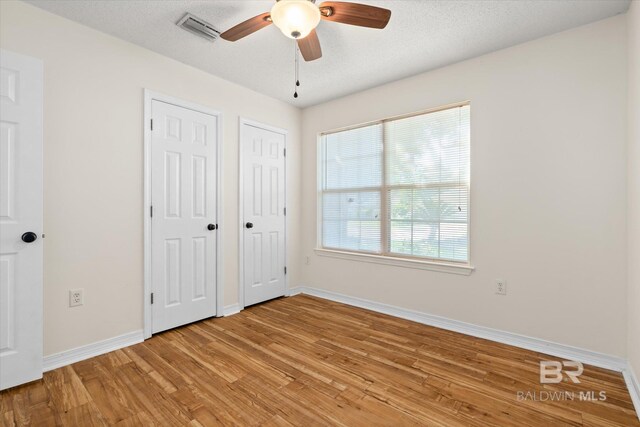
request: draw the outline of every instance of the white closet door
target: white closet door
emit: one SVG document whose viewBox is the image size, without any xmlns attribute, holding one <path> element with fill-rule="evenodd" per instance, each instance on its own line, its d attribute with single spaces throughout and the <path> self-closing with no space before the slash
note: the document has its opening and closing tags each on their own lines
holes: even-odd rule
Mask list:
<svg viewBox="0 0 640 427">
<path fill-rule="evenodd" d="M 243 183 L 242 193 L 243 201 L 243 222 L 244 306 L 283 296 L 285 291 L 285 136 L 280 133 L 243 123 L 241 148 Z"/>
<path fill-rule="evenodd" d="M 217 244 L 216 191 L 216 171 L 217 117 L 155 100 L 152 103 L 152 184 L 152 286 L 153 290 L 152 329 L 154 333 L 216 315 L 216 256 Z"/>
</svg>

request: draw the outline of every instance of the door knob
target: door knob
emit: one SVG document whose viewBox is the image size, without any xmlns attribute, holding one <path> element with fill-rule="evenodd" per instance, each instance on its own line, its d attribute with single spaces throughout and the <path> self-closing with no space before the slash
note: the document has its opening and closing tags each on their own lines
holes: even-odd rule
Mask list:
<svg viewBox="0 0 640 427">
<path fill-rule="evenodd" d="M 246 223 L 246 228 L 249 229 L 253 228 L 253 223 L 249 222 Z"/>
<path fill-rule="evenodd" d="M 37 238 L 37 235 L 33 232 L 25 232 L 21 237 L 22 241 L 26 243 L 30 243 L 34 242 Z"/>
<path fill-rule="evenodd" d="M 215 224 L 208 224 L 207 229 L 208 227 L 208 230 L 212 231 L 217 229 L 217 225 Z"/>
</svg>

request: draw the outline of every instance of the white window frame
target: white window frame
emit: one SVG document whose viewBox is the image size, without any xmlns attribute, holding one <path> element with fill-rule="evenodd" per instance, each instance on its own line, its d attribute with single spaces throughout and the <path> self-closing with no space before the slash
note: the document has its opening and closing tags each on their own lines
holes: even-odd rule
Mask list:
<svg viewBox="0 0 640 427">
<path fill-rule="evenodd" d="M 399 185 L 387 185 L 386 178 L 385 142 L 383 135 L 382 172 L 382 182 L 380 186 L 371 187 L 372 190 L 380 191 L 381 215 L 381 253 L 323 247 L 323 196 L 323 168 L 324 155 L 322 147 L 323 137 L 330 134 L 364 127 L 407 118 L 470 105 L 469 100 L 411 113 L 321 132 L 317 138 L 317 232 L 315 253 L 321 256 L 387 265 L 465 275 L 469 275 L 476 269 L 471 263 L 471 177 L 469 175 L 467 207 L 468 212 L 467 229 L 467 261 L 451 261 L 442 259 L 390 253 L 388 246 L 388 230 L 389 224 L 387 200 L 388 191 L 393 188 L 402 187 L 417 187 L 411 184 Z M 367 189 L 359 188 L 353 192 L 360 192 Z M 350 189 L 339 189 L 341 193 Z"/>
</svg>

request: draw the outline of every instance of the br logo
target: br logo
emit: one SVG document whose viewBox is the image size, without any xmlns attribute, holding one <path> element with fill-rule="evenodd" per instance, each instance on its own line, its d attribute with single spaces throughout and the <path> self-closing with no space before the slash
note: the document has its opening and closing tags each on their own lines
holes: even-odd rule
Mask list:
<svg viewBox="0 0 640 427">
<path fill-rule="evenodd" d="M 580 383 L 578 377 L 582 374 L 584 369 L 582 363 L 573 361 L 565 361 L 561 362 L 557 361 L 540 361 L 540 382 L 544 384 L 550 384 L 548 383 L 556 384 L 562 382 L 566 375 L 573 383 Z"/>
</svg>

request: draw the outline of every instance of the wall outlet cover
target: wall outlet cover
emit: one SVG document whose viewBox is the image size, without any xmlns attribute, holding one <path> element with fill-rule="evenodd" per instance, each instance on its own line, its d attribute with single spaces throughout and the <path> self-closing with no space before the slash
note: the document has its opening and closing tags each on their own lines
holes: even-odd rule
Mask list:
<svg viewBox="0 0 640 427">
<path fill-rule="evenodd" d="M 74 290 L 69 290 L 69 307 L 73 307 L 83 305 L 84 300 L 83 299 L 83 289 L 72 289 Z"/>
</svg>

